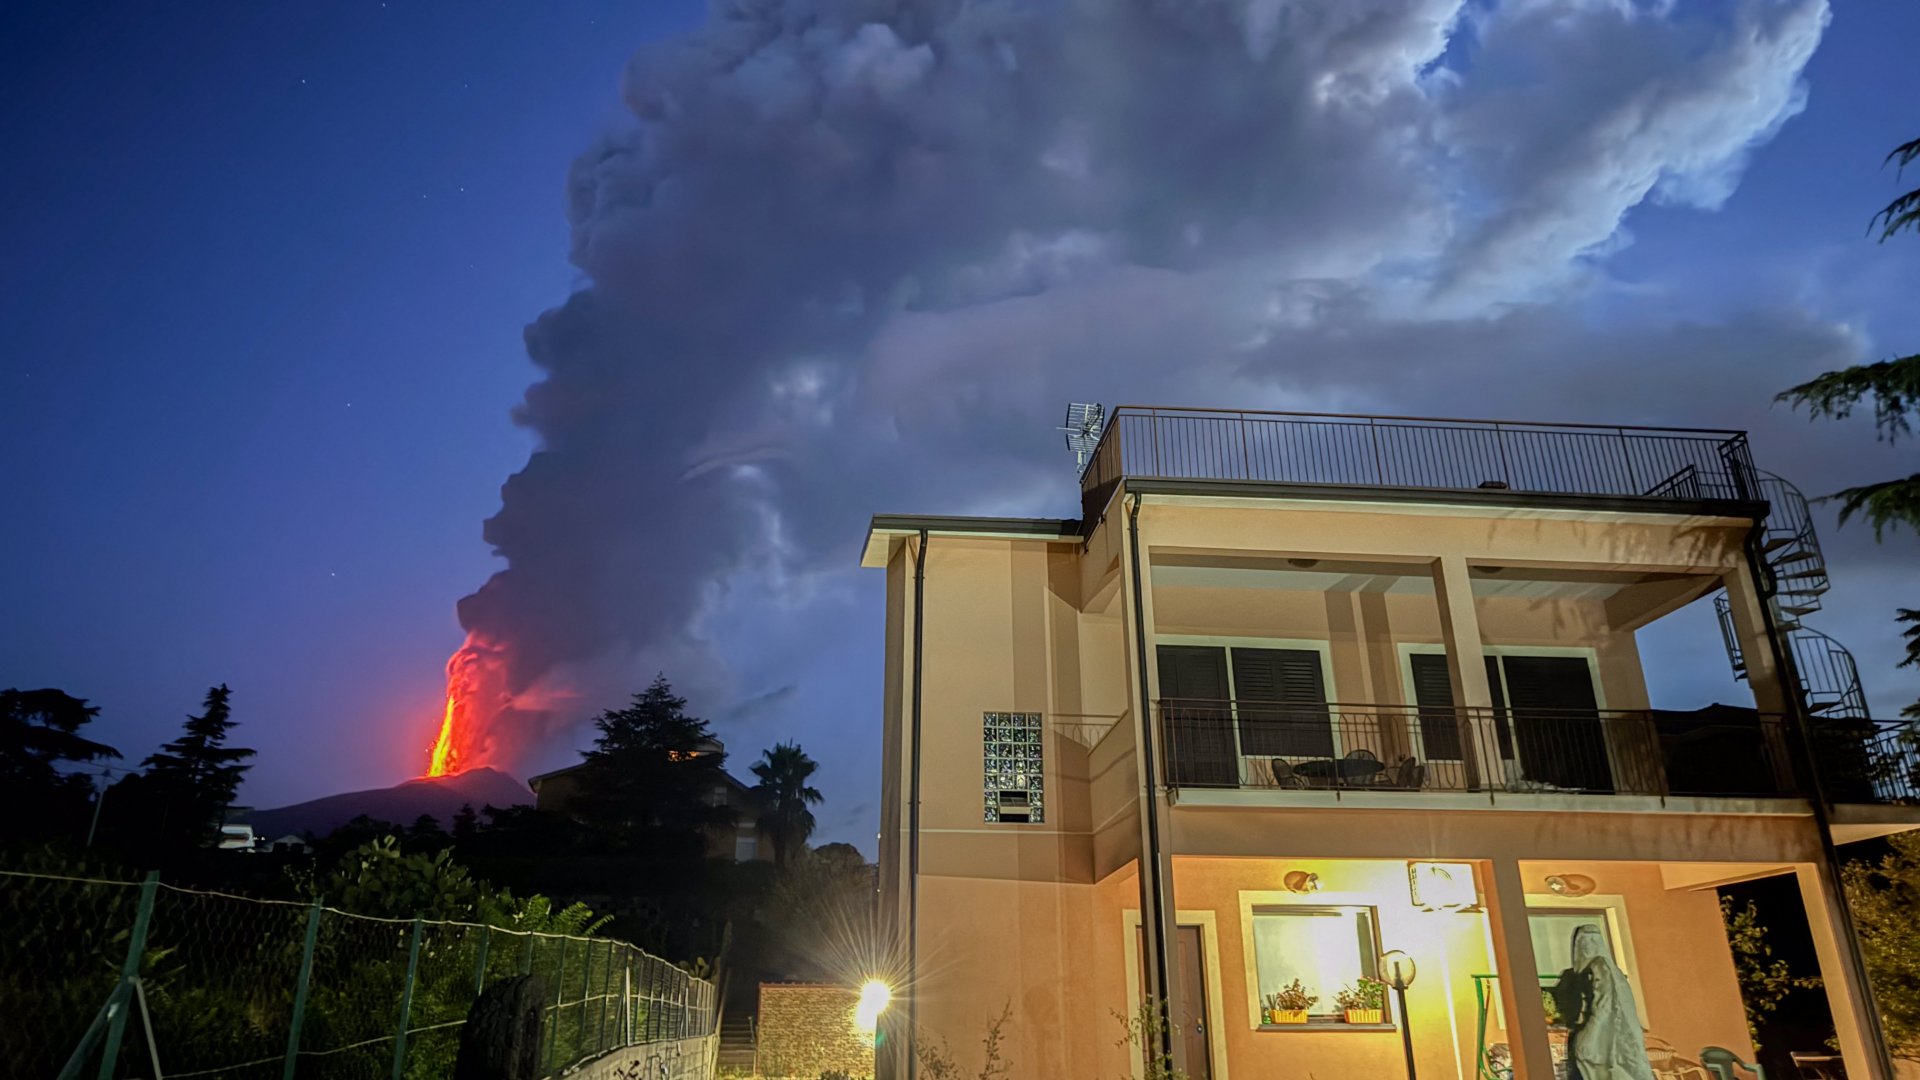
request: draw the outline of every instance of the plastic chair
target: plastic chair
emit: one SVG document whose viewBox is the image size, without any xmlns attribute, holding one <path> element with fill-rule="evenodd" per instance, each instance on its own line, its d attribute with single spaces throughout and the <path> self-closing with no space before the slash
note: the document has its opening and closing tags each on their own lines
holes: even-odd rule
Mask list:
<svg viewBox="0 0 1920 1080">
<path fill-rule="evenodd" d="M 1735 1068 L 1750 1072 L 1756 1080 L 1766 1080 L 1766 1075 L 1763 1067 L 1756 1063 L 1748 1063 L 1741 1060 L 1731 1051 L 1721 1047 L 1711 1046 L 1701 1049 L 1700 1062 L 1718 1080 L 1740 1080 Z"/>
</svg>

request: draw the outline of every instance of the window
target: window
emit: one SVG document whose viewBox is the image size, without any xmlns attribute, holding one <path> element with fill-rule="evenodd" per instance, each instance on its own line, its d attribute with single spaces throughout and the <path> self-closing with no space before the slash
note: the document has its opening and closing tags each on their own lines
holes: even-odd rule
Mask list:
<svg viewBox="0 0 1920 1080">
<path fill-rule="evenodd" d="M 742 827 L 737 831 L 734 858 L 736 862 L 750 862 L 756 860 L 758 856 L 758 839 L 756 831 L 750 828 Z"/>
<path fill-rule="evenodd" d="M 983 718 L 984 779 L 984 821 L 992 823 L 1041 823 L 1044 819 L 1041 713 L 995 713 L 989 712 Z"/>
<path fill-rule="evenodd" d="M 1619 949 L 1615 943 L 1607 912 L 1599 909 L 1556 909 L 1549 911 L 1535 909 L 1528 912 L 1528 923 L 1537 967 L 1542 975 L 1555 975 L 1572 966 L 1571 942 L 1576 929 L 1582 926 L 1597 926 L 1605 939 L 1610 953 L 1618 963 L 1620 959 Z"/>
<path fill-rule="evenodd" d="M 1298 979 L 1309 994 L 1319 997 L 1310 1014 L 1331 1017 L 1340 1011 L 1333 998 L 1338 991 L 1364 977 L 1377 979 L 1379 950 L 1374 909 L 1367 907 L 1328 907 L 1287 905 L 1254 907 L 1252 914 L 1252 943 L 1260 1002 Z"/>
</svg>

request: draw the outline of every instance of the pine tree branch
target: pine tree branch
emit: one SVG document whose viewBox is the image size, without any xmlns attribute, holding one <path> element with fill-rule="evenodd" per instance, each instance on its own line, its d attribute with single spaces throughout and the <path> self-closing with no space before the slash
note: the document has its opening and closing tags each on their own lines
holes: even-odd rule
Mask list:
<svg viewBox="0 0 1920 1080">
<path fill-rule="evenodd" d="M 1820 503 L 1837 499 L 1841 503 L 1838 520 L 1842 526 L 1857 513 L 1861 514 L 1872 527 L 1877 541 L 1882 540 L 1887 529 L 1904 525 L 1920 534 L 1920 472 L 1909 477 L 1848 488 L 1816 500 Z"/>
<path fill-rule="evenodd" d="M 1795 410 L 1805 405 L 1811 418 L 1846 418 L 1863 398 L 1872 398 L 1877 436 L 1889 442 L 1912 433 L 1910 414 L 1920 414 L 1920 354 L 1865 365 L 1858 365 L 1827 373 L 1775 395 L 1775 402 L 1788 402 Z"/>
<path fill-rule="evenodd" d="M 1870 220 L 1869 232 L 1877 225 L 1882 229 L 1879 239 L 1883 242 L 1904 228 L 1920 229 L 1920 188 L 1916 188 L 1893 200 Z M 1885 160 L 1903 171 L 1905 166 L 1920 158 L 1920 139 L 1915 139 L 1895 148 Z"/>
</svg>

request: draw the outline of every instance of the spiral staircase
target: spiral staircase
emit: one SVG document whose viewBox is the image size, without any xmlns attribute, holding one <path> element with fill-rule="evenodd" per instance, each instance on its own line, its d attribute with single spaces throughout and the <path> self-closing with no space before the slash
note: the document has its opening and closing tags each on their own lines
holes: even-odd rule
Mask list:
<svg viewBox="0 0 1920 1080">
<path fill-rule="evenodd" d="M 1902 730 L 1881 727 L 1872 720 L 1854 659 L 1846 648 L 1824 633 L 1803 624 L 1805 617 L 1819 611 L 1831 582 L 1805 496 L 1787 480 L 1762 472 L 1758 484 L 1770 511 L 1760 527 L 1759 548 L 1767 579 L 1761 583 L 1790 657 L 1793 678 L 1809 718 L 1823 776 L 1835 797 L 1876 801 L 1910 801 L 1916 794 L 1911 755 Z M 1733 622 L 1729 597 L 1723 591 L 1713 601 L 1735 678 L 1746 679 L 1747 666 Z"/>
</svg>

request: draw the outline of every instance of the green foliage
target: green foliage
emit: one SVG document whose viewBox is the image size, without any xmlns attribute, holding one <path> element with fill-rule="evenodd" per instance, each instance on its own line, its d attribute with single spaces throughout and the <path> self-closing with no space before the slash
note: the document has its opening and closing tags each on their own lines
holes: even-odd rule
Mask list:
<svg viewBox="0 0 1920 1080">
<path fill-rule="evenodd" d="M 650 847 L 697 856 L 704 848 L 703 828 L 734 823 L 733 809 L 711 804 L 708 793 L 727 782 L 724 773 L 725 756 L 705 720 L 685 714 L 686 700 L 674 694 L 663 674 L 623 710 L 608 710 L 594 722 L 598 732 L 593 749 L 586 752 L 578 817 L 626 847 Z"/>
<path fill-rule="evenodd" d="M 236 722 L 231 717 L 229 688 L 224 684 L 208 689 L 201 715 L 187 717 L 180 737 L 168 743 L 144 762 L 149 793 L 160 802 L 163 825 L 196 846 L 215 841 L 226 809 L 231 805 L 248 765 L 242 764 L 256 752 L 251 749 L 226 746 L 226 741 Z"/>
<path fill-rule="evenodd" d="M 1268 1007 L 1283 1011 L 1303 1011 L 1311 1009 L 1319 1000 L 1318 996 L 1309 994 L 1300 979 L 1296 979 L 1275 993 L 1268 995 Z"/>
<path fill-rule="evenodd" d="M 1011 1075 L 1012 1063 L 1004 1059 L 1004 1030 L 1011 1018 L 1011 1004 L 1007 1001 L 998 1015 L 988 1022 L 982 1041 L 983 1051 L 982 1065 L 975 1075 L 976 1080 L 997 1080 Z M 914 1053 L 920 1067 L 919 1074 L 929 1080 L 958 1080 L 961 1073 L 949 1045 L 943 1037 L 937 1044 L 923 1031 L 914 1041 Z"/>
<path fill-rule="evenodd" d="M 763 958 L 770 976 L 805 981 L 836 981 L 847 968 L 867 965 L 875 925 L 876 905 L 872 866 L 849 844 L 828 844 L 816 850 L 801 850 L 782 872 L 760 906 L 757 921 L 767 929 L 767 955 Z"/>
<path fill-rule="evenodd" d="M 1122 1036 L 1115 1044 L 1141 1054 L 1143 1061 L 1143 1080 L 1187 1080 L 1186 1072 L 1175 1067 L 1171 1057 L 1158 1049 L 1165 1045 L 1171 1030 L 1164 1001 L 1141 1001 L 1133 1016 L 1117 1013 L 1113 1014 L 1122 1028 Z"/>
<path fill-rule="evenodd" d="M 813 831 L 816 822 L 808 806 L 823 801 L 822 794 L 807 783 L 819 766 L 796 744 L 783 742 L 763 752 L 762 760 L 753 764 L 750 769 L 758 781 L 753 790 L 762 807 L 757 823 L 759 829 L 767 833 L 773 842 L 776 867 L 783 867 L 790 852 L 801 847 Z"/>
<path fill-rule="evenodd" d="M 1341 988 L 1335 995 L 1335 1002 L 1342 1010 L 1375 1010 L 1384 1008 L 1386 989 L 1386 985 L 1383 981 L 1362 976 L 1354 984 Z"/>
<path fill-rule="evenodd" d="M 350 852 L 313 888 L 316 895 L 325 897 L 329 905 L 358 914 L 389 918 L 413 918 L 478 921 L 487 890 L 466 868 L 453 861 L 451 849 L 429 855 L 404 851 L 396 837 L 384 836 L 364 844 Z"/>
<path fill-rule="evenodd" d="M 1845 891 L 1859 934 L 1861 949 L 1881 1012 L 1890 1048 L 1896 1057 L 1920 1059 L 1920 919 L 1914 914 L 1920 911 L 1920 834 L 1904 833 L 1887 837 L 1890 849 L 1878 862 L 1853 861 L 1842 868 Z"/>
<path fill-rule="evenodd" d="M 1916 188 L 1897 197 L 1879 211 L 1870 222 L 1870 228 L 1879 225 L 1883 242 L 1905 227 L 1920 230 L 1920 188 Z M 1893 149 L 1883 163 L 1894 163 L 1903 171 L 1905 166 L 1920 158 L 1920 139 L 1915 139 Z"/>
<path fill-rule="evenodd" d="M 1819 977 L 1794 976 L 1787 961 L 1774 955 L 1768 940 L 1768 928 L 1761 922 L 1758 907 L 1751 899 L 1742 908 L 1736 908 L 1731 898 L 1722 896 L 1720 902 L 1722 916 L 1735 963 L 1737 980 L 1746 1011 L 1751 1039 L 1756 1050 L 1760 1048 L 1759 1027 L 1765 1018 L 1778 1011 L 1782 1002 L 1792 990 L 1818 988 L 1821 984 Z"/>
</svg>

